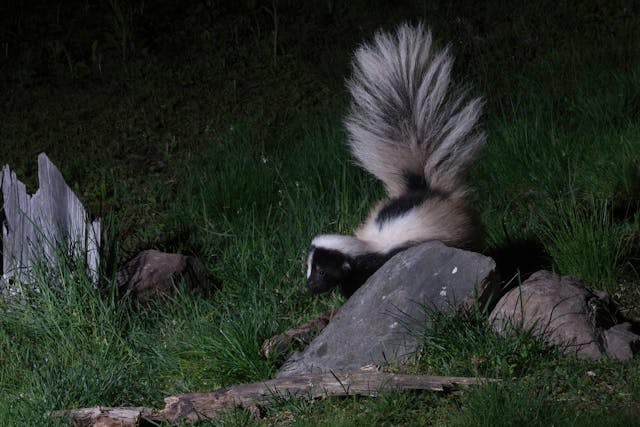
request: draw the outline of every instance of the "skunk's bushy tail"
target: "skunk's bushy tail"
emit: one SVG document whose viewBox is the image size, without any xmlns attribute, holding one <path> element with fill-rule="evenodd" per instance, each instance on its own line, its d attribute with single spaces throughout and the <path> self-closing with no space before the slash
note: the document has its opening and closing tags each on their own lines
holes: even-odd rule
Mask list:
<svg viewBox="0 0 640 427">
<path fill-rule="evenodd" d="M 467 89 L 451 81 L 452 56 L 447 48 L 439 51 L 434 49 L 430 32 L 421 25 L 415 26 L 403 24 L 393 33 L 378 32 L 372 42 L 360 46 L 355 53 L 353 61 L 353 74 L 348 82 L 352 103 L 346 122 L 351 149 L 359 164 L 383 182 L 390 196 L 395 197 L 407 191 L 407 176 L 425 176 L 427 185 L 435 189 L 454 192 L 464 189 L 464 176 L 485 140 L 485 135 L 478 125 L 483 103 L 480 98 L 469 99 Z"/>
</svg>

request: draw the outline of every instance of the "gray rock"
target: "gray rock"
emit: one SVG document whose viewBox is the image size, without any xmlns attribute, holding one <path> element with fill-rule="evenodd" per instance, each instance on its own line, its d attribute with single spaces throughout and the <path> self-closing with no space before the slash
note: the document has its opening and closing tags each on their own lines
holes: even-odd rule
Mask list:
<svg viewBox="0 0 640 427">
<path fill-rule="evenodd" d="M 170 295 L 175 289 L 175 285 L 180 280 L 184 281 L 187 290 L 199 289 L 204 290 L 208 287 L 207 272 L 201 261 L 194 257 L 175 253 L 166 253 L 155 250 L 146 250 L 141 252 L 123 266 L 116 276 L 116 282 L 120 293 L 128 294 L 141 303 L 147 303 L 161 295 Z"/>
<path fill-rule="evenodd" d="M 496 305 L 490 316 L 490 321 L 494 330 L 500 333 L 507 333 L 515 328 L 523 328 L 544 339 L 547 343 L 558 346 L 566 353 L 593 360 L 598 359 L 606 355 L 618 359 L 631 357 L 633 353 L 632 346 L 640 337 L 631 332 L 630 326 L 616 325 L 617 319 L 614 314 L 615 310 L 608 295 L 599 291 L 593 291 L 586 287 L 575 277 L 560 275 L 546 271 L 538 271 L 518 287 L 505 294 Z"/>
<path fill-rule="evenodd" d="M 632 358 L 640 349 L 640 336 L 634 333 L 634 327 L 630 322 L 625 322 L 614 326 L 604 331 L 603 336 L 604 343 L 606 350 L 608 356 L 614 359 L 625 360 Z"/>
<path fill-rule="evenodd" d="M 419 337 L 427 324 L 428 311 L 443 311 L 472 307 L 475 302 L 487 303 L 498 286 L 491 280 L 496 266 L 492 259 L 479 254 L 448 247 L 439 242 L 428 242 L 397 254 L 370 278 L 337 312 L 329 324 L 303 352 L 293 354 L 278 372 L 276 377 L 285 377 L 299 374 L 351 370 L 373 364 L 377 365 L 389 362 L 402 362 L 417 349 Z"/>
</svg>

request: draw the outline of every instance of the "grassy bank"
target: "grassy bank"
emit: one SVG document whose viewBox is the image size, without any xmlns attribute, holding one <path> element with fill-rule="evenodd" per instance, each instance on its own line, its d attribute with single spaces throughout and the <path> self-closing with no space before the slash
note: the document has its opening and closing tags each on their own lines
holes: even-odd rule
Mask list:
<svg viewBox="0 0 640 427">
<path fill-rule="evenodd" d="M 378 184 L 352 164 L 345 148 L 341 118 L 348 101 L 342 88 L 351 50 L 378 27 L 390 28 L 404 19 L 427 21 L 442 44 L 452 42 L 458 77 L 475 82 L 474 91 L 485 95 L 488 146 L 472 175 L 478 205 L 487 229 L 487 253 L 496 257 L 508 280 L 518 273 L 544 267 L 581 277 L 595 288 L 608 290 L 629 316 L 640 313 L 640 96 L 639 17 L 631 2 L 539 5 L 478 5 L 464 2 L 379 4 L 272 2 L 150 4 L 109 2 L 67 3 L 56 8 L 35 2 L 4 16 L 0 135 L 2 139 L 1 164 L 9 163 L 34 190 L 36 153 L 46 151 L 91 211 L 100 216 L 112 215 L 118 264 L 141 249 L 155 248 L 198 255 L 220 289 L 210 296 L 182 294 L 142 309 L 93 290 L 88 280 L 65 268 L 41 284 L 42 292 L 25 302 L 0 302 L 0 425 L 44 425 L 43 414 L 52 409 L 92 406 L 162 406 L 163 396 L 270 378 L 280 361 L 259 356 L 262 340 L 343 302 L 337 294 L 311 298 L 304 289 L 304 256 L 311 237 L 319 232 L 351 232 L 382 192 Z M 471 321 L 448 317 L 434 319 L 423 347 L 406 370 L 435 375 L 477 375 L 502 378 L 504 382 L 446 396 L 424 393 L 391 394 L 375 399 L 356 398 L 280 403 L 266 410 L 261 421 L 240 410 L 224 416 L 224 425 L 432 425 L 605 425 L 632 425 L 638 416 L 640 364 L 635 360 L 623 363 L 578 361 L 546 348 L 525 333 L 511 340 L 495 336 L 481 317 Z"/>
</svg>

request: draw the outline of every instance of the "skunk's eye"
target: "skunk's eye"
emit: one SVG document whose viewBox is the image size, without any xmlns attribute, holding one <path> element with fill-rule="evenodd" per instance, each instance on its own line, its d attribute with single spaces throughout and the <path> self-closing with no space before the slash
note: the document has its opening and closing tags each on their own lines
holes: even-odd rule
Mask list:
<svg viewBox="0 0 640 427">
<path fill-rule="evenodd" d="M 320 269 L 319 268 L 318 273 L 321 277 L 324 277 L 325 273 L 324 270 Z"/>
</svg>

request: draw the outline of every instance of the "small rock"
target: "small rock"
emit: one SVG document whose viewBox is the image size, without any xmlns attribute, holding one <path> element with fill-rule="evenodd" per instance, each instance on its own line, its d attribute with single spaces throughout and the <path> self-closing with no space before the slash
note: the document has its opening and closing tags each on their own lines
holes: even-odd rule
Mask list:
<svg viewBox="0 0 640 427">
<path fill-rule="evenodd" d="M 278 372 L 276 377 L 285 377 L 299 374 L 357 370 L 364 366 L 381 365 L 391 362 L 401 363 L 417 349 L 420 336 L 427 325 L 428 313 L 470 308 L 479 300 L 481 304 L 488 303 L 498 286 L 492 279 L 495 269 L 493 260 L 480 254 L 448 247 L 439 242 L 433 241 L 416 246 L 396 255 L 380 269 L 338 310 L 329 324 L 311 343 L 304 351 L 292 355 Z"/>
<path fill-rule="evenodd" d="M 510 291 L 502 297 L 492 312 L 489 319 L 494 330 L 500 333 L 508 332 L 512 327 L 528 329 L 535 335 L 542 337 L 547 343 L 558 346 L 566 353 L 593 360 L 606 356 L 618 359 L 629 358 L 633 353 L 632 345 L 640 338 L 631 331 L 630 326 L 616 325 L 618 318 L 614 315 L 615 310 L 608 295 L 600 291 L 593 291 L 585 286 L 575 277 L 565 276 L 542 270 L 535 273 L 518 287 Z"/>
<path fill-rule="evenodd" d="M 146 250 L 141 252 L 123 266 L 116 276 L 117 286 L 120 292 L 129 294 L 139 302 L 144 303 L 150 302 L 159 295 L 169 295 L 173 293 L 176 283 L 183 279 L 187 290 L 193 290 L 197 289 L 204 290 L 208 287 L 207 272 L 201 261 L 195 257 L 174 253 L 166 253 L 155 250 Z"/>
<path fill-rule="evenodd" d="M 640 349 L 640 335 L 634 333 L 634 327 L 630 322 L 625 322 L 614 326 L 604 331 L 604 342 L 606 349 L 607 355 L 612 358 L 620 360 L 626 360 L 632 358 Z"/>
</svg>

